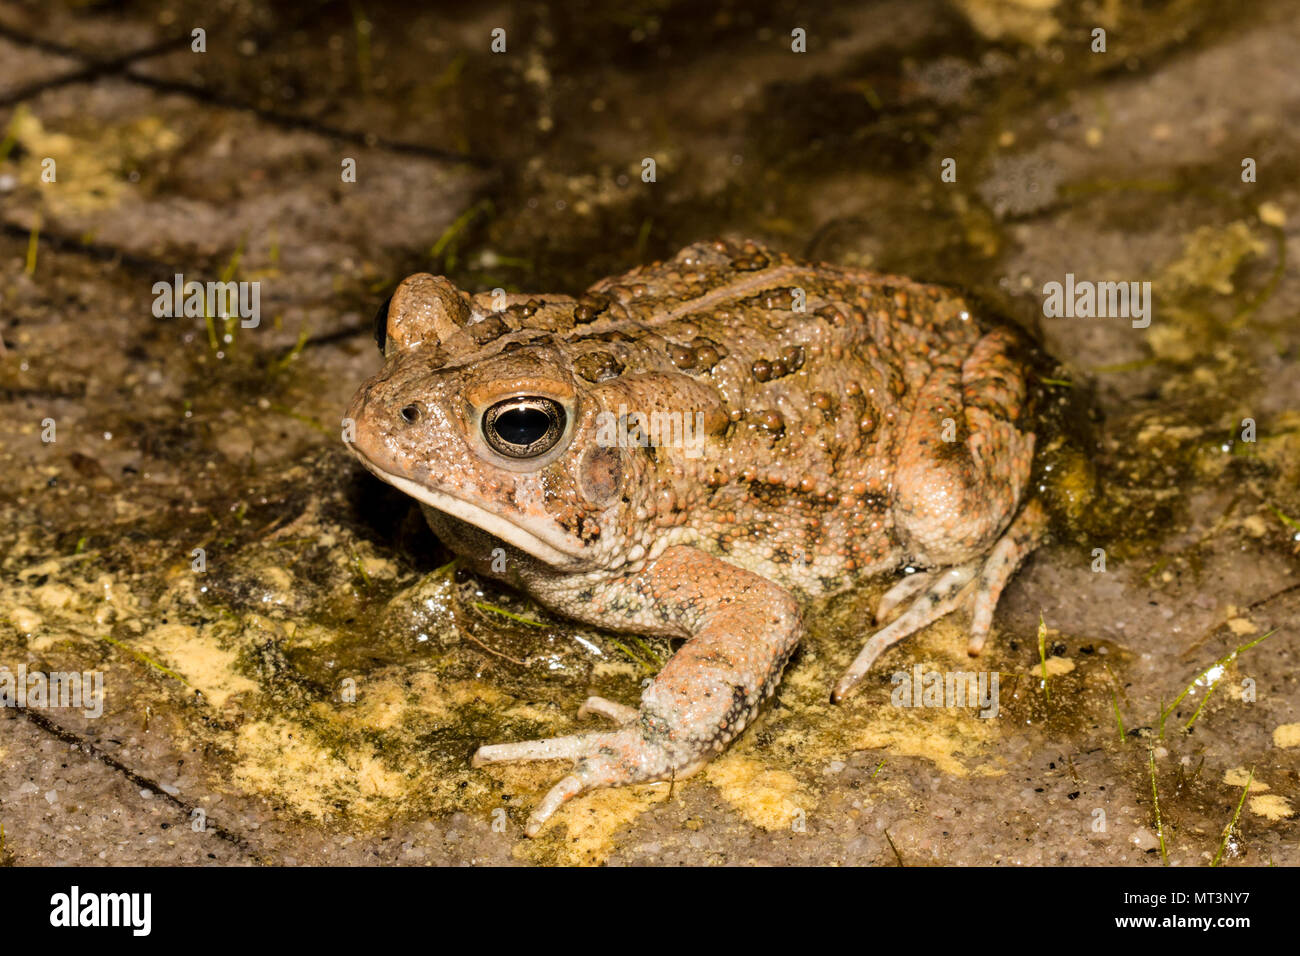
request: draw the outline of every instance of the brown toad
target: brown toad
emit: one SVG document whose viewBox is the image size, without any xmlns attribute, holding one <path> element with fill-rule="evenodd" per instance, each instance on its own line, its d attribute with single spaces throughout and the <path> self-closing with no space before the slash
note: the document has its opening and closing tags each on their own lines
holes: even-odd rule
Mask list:
<svg viewBox="0 0 1300 956">
<path fill-rule="evenodd" d="M 405 279 L 377 318 L 376 334 L 387 363 L 354 397 L 348 416 L 356 422 L 352 449 L 370 471 L 418 500 L 435 532 L 479 573 L 502 578 L 557 612 L 604 628 L 687 638 L 634 707 L 592 697 L 581 710 L 613 720 L 617 729 L 478 749 L 474 763 L 566 759 L 575 765 L 531 814 L 530 835 L 565 801 L 592 788 L 682 777 L 698 769 L 741 732 L 773 690 L 802 633 L 801 605 L 867 577 L 911 570 L 880 601 L 877 629 L 832 692 L 841 700 L 887 647 L 959 607 L 971 612 L 971 654 L 984 644 L 999 595 L 1020 561 L 1039 543 L 1047 524 L 1043 504 L 1027 494 L 1035 445 L 1032 411 L 1040 388 L 1029 370 L 1036 354 L 1014 331 L 982 321 L 956 292 L 894 276 L 802 263 L 747 242 L 693 244 L 672 259 L 601 281 L 580 297 L 462 293 L 443 278 L 420 273 Z M 508 554 L 505 574 L 494 574 L 492 556 L 499 547 Z"/>
</svg>

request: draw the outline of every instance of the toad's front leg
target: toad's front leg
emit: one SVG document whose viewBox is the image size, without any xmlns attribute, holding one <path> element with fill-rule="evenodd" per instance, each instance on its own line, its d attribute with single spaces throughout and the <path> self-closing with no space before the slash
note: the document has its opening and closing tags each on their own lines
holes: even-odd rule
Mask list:
<svg viewBox="0 0 1300 956">
<path fill-rule="evenodd" d="M 590 789 L 681 778 L 695 772 L 743 730 L 775 688 L 785 664 L 802 635 L 801 613 L 793 597 L 774 583 L 689 547 L 674 547 L 636 574 L 602 589 L 593 615 L 603 623 L 622 622 L 620 629 L 676 634 L 689 638 L 642 694 L 639 711 L 600 701 L 583 709 L 615 718 L 629 718 L 618 729 L 535 741 L 479 747 L 473 765 L 530 760 L 565 759 L 576 761 L 571 773 L 554 786 L 529 817 L 526 833 L 532 837 L 564 802 Z"/>
</svg>

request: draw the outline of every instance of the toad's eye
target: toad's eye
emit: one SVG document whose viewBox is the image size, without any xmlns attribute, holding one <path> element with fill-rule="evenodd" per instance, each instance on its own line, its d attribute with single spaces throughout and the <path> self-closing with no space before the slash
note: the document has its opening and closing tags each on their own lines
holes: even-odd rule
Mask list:
<svg viewBox="0 0 1300 956">
<path fill-rule="evenodd" d="M 389 309 L 392 299 L 391 295 L 379 308 L 374 318 L 374 338 L 382 355 L 386 350 L 387 328 Z"/>
<path fill-rule="evenodd" d="M 555 446 L 563 434 L 566 420 L 564 408 L 557 402 L 548 398 L 531 396 L 507 399 L 493 405 L 484 413 L 481 426 L 484 439 L 493 450 L 508 457 L 519 459 L 532 458 L 543 454 Z"/>
</svg>

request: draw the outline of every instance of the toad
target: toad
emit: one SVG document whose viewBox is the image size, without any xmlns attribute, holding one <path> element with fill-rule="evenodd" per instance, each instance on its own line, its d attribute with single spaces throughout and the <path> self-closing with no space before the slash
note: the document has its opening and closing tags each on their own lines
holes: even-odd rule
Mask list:
<svg viewBox="0 0 1300 956">
<path fill-rule="evenodd" d="M 875 629 L 831 693 L 843 701 L 885 649 L 956 609 L 968 612 L 971 654 L 985 644 L 1000 594 L 1017 567 L 1045 536 L 1048 512 L 1030 488 L 1041 381 L 1033 371 L 1037 351 L 1019 331 L 988 319 L 961 295 L 947 288 L 835 265 L 805 263 L 748 241 L 691 244 L 671 259 L 600 281 L 582 295 L 465 294 L 445 278 L 420 273 L 404 279 L 376 319 L 376 335 L 386 364 L 357 391 L 347 415 L 355 423 L 350 448 L 369 471 L 419 501 L 433 530 L 478 573 L 503 579 L 561 615 L 611 630 L 686 639 L 634 705 L 591 697 L 579 711 L 609 721 L 610 729 L 479 747 L 473 763 L 566 760 L 573 766 L 532 811 L 526 831 L 532 836 L 567 800 L 594 788 L 682 778 L 697 770 L 745 729 L 774 690 L 803 633 L 807 603 L 874 577 L 899 576 L 878 604 Z"/>
</svg>

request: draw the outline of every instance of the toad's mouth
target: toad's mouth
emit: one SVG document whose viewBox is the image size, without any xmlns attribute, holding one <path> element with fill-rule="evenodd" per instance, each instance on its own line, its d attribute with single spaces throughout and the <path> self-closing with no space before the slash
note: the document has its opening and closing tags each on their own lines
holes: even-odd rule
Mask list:
<svg viewBox="0 0 1300 956">
<path fill-rule="evenodd" d="M 527 553 L 550 566 L 562 569 L 576 569 L 585 566 L 583 555 L 570 552 L 513 522 L 505 516 L 488 511 L 476 504 L 424 486 L 408 478 L 389 472 L 369 459 L 355 444 L 349 443 L 349 447 L 365 467 L 377 477 L 418 501 L 462 521 Z"/>
</svg>

